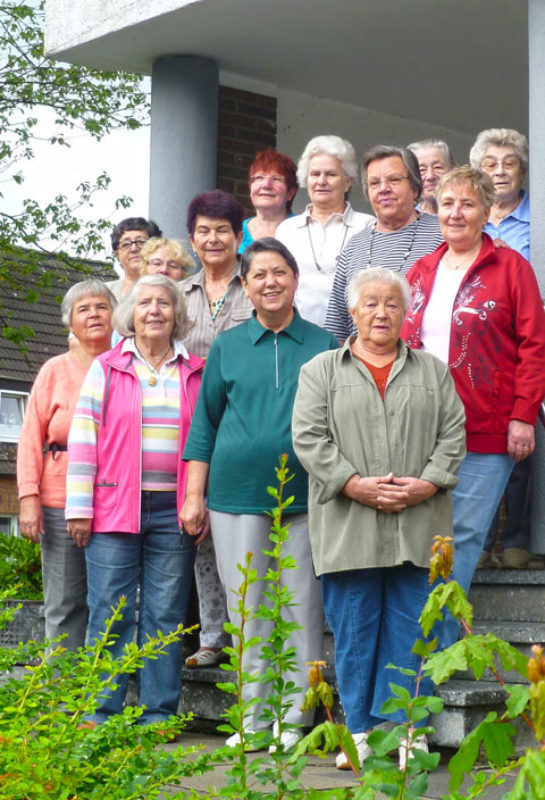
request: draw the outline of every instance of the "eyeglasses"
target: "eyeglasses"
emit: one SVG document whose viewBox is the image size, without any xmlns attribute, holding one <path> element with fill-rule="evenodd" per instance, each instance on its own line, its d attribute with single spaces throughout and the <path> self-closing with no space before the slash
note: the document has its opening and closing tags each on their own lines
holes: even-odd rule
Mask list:
<svg viewBox="0 0 545 800">
<path fill-rule="evenodd" d="M 285 179 L 283 176 L 266 174 L 268 175 L 258 174 L 250 176 L 250 184 L 259 183 L 263 183 L 268 180 L 272 183 L 278 185 L 285 184 Z"/>
<path fill-rule="evenodd" d="M 126 240 L 120 243 L 118 249 L 126 251 L 130 250 L 133 246 L 139 250 L 143 247 L 147 240 L 139 238 L 141 239 L 130 240 Z"/>
<path fill-rule="evenodd" d="M 490 157 L 485 158 L 482 163 L 482 168 L 488 172 L 496 171 L 497 167 L 509 170 L 511 169 L 515 169 L 520 165 L 520 160 L 515 156 L 507 156 L 503 159 L 497 159 Z"/>
<path fill-rule="evenodd" d="M 381 178 L 372 178 L 368 180 L 367 184 L 369 191 L 374 191 L 380 188 L 383 184 L 387 187 L 394 188 L 399 187 L 404 180 L 409 180 L 408 176 L 392 174 Z"/>
</svg>

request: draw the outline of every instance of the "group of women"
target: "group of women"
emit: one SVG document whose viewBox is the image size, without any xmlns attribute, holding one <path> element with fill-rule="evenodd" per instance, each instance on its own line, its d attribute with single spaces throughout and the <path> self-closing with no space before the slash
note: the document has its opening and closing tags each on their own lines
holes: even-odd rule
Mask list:
<svg viewBox="0 0 545 800">
<path fill-rule="evenodd" d="M 251 318 L 254 299 L 241 278 L 237 253 L 263 237 L 275 236 L 288 251 L 271 246 L 274 260 L 296 257 L 291 283 L 300 315 L 331 331 L 343 346 L 316 356 L 303 366 L 293 414 L 293 449 L 309 476 L 310 544 L 326 615 L 335 637 L 337 677 L 348 724 L 362 759 L 369 755 L 368 732 L 386 717 L 380 709 L 388 693 L 387 662 L 411 669 L 419 614 L 428 593 L 426 568 L 433 534 L 455 533 L 455 577 L 467 590 L 513 466 L 532 453 L 537 412 L 545 392 L 545 318 L 535 275 L 528 261 L 527 198 L 521 187 L 527 165 L 517 132 L 493 129 L 480 135 L 471 153 L 472 167 L 440 168 L 437 143 L 426 141 L 427 163 L 418 164 L 421 148 L 374 147 L 363 156 L 363 180 L 375 217 L 353 211 L 348 198 L 358 168 L 351 143 L 336 136 L 318 136 L 307 144 L 298 166 L 278 152 L 260 154 L 250 169 L 249 185 L 256 216 L 244 221 L 240 203 L 223 191 L 207 192 L 191 201 L 187 222 L 191 245 L 203 269 L 186 277 L 194 260 L 173 241 L 128 231 L 126 253 L 138 249 L 143 276 L 114 311 L 115 299 L 97 281 L 83 282 L 66 294 L 63 319 L 78 340 L 76 349 L 47 363 L 37 377 L 20 444 L 21 531 L 42 544 L 49 636 L 68 631 L 74 648 L 83 642 L 86 618 L 84 565 L 79 547 L 71 547 L 63 520 L 65 503 L 68 532 L 86 552 L 90 640 L 97 636 L 120 593 L 129 599 L 124 619 L 116 624 L 115 653 L 134 635 L 137 585 L 141 586 L 138 638 L 173 629 L 183 619 L 194 562 L 202 625 L 200 649 L 186 662 L 194 668 L 218 663 L 227 640 L 223 625 L 229 614 L 212 541 L 205 525 L 178 527 L 187 478 L 183 454 L 206 357 L 219 334 Z M 175 715 L 180 687 L 181 645 L 172 645 L 167 659 L 148 664 L 139 674 L 143 723 Z M 107 696 L 90 721 L 98 723 L 122 709 L 125 685 Z M 265 305 L 286 294 L 278 275 L 255 296 Z M 297 187 L 296 177 L 310 196 L 305 212 L 295 217 L 290 210 Z M 452 618 L 442 628 L 441 645 L 451 644 L 459 633 Z M 423 182 L 436 186 L 433 201 L 421 209 Z M 69 560 L 62 577 L 55 570 L 63 550 Z M 81 578 L 77 591 L 66 578 L 77 571 Z M 426 748 L 425 736 L 414 736 L 410 746 Z M 112 327 L 122 339 L 110 350 Z M 58 389 L 60 373 L 70 390 Z M 342 754 L 336 766 L 349 766 Z M 63 487 L 68 468 L 68 499 Z"/>
</svg>

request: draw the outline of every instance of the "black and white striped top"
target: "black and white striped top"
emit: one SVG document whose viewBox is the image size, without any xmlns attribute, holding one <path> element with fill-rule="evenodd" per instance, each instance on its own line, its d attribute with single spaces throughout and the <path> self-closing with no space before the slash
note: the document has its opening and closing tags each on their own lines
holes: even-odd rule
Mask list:
<svg viewBox="0 0 545 800">
<path fill-rule="evenodd" d="M 336 271 L 326 317 L 325 327 L 342 341 L 357 331 L 347 308 L 347 290 L 350 280 L 357 272 L 370 267 L 381 267 L 401 272 L 405 274 L 418 259 L 434 251 L 443 242 L 437 217 L 426 213 L 421 213 L 418 219 L 397 231 L 389 233 L 381 233 L 372 228 L 367 228 L 354 235 L 343 250 Z"/>
</svg>

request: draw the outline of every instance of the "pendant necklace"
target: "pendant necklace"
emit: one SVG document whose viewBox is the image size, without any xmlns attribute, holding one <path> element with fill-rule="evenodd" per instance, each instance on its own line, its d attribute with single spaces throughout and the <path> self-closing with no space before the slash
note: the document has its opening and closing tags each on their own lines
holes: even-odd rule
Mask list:
<svg viewBox="0 0 545 800">
<path fill-rule="evenodd" d="M 307 231 L 311 250 L 313 259 L 315 266 L 318 271 L 323 272 L 324 268 L 318 263 L 315 252 L 312 239 L 310 228 L 309 220 L 307 217 Z M 343 219 L 344 233 L 343 238 L 338 252 L 335 258 L 335 266 L 336 268 L 339 259 L 344 247 L 346 240 L 348 230 L 348 226 Z"/>
<path fill-rule="evenodd" d="M 212 322 L 214 322 L 218 316 L 224 304 L 225 304 L 226 296 L 232 278 L 236 273 L 236 267 L 230 280 L 222 296 L 217 300 L 208 300 L 211 317 Z"/>
<path fill-rule="evenodd" d="M 138 351 L 140 357 L 148 369 L 150 373 L 147 381 L 149 386 L 153 387 L 157 384 L 159 375 L 159 370 L 160 366 L 171 348 L 171 345 L 169 341 L 168 347 L 162 355 L 158 362 L 157 367 L 153 367 L 144 357 L 140 351 Z"/>
</svg>

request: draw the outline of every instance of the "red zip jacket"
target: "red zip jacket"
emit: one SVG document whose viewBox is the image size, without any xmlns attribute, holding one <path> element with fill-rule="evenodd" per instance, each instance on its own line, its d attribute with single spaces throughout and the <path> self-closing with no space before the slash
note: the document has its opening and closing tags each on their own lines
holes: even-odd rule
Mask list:
<svg viewBox="0 0 545 800">
<path fill-rule="evenodd" d="M 481 453 L 507 453 L 507 425 L 513 418 L 535 426 L 539 407 L 545 394 L 545 315 L 535 274 L 530 264 L 515 250 L 503 247 L 497 248 L 488 234 L 483 234 L 483 243 L 477 259 L 465 275 L 455 299 L 451 317 L 449 365 L 458 393 L 464 403 L 466 415 L 467 450 Z M 433 287 L 438 265 L 447 248 L 447 244 L 442 244 L 433 253 L 418 260 L 406 274 L 412 289 L 412 300 L 400 334 L 412 348 L 420 349 L 422 320 Z M 445 316 L 452 312 L 445 308 Z"/>
</svg>

